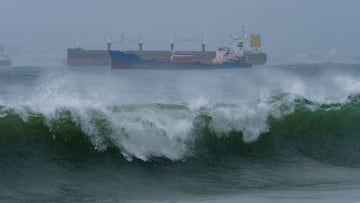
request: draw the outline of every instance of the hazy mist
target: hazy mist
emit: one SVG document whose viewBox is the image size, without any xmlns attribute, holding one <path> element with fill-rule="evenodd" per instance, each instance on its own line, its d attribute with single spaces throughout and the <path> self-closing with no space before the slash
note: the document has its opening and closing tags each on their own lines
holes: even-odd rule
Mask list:
<svg viewBox="0 0 360 203">
<path fill-rule="evenodd" d="M 329 54 L 330 49 L 336 50 L 339 55 L 358 55 L 360 29 L 358 25 L 360 1 L 356 0 L 346 0 L 342 1 L 334 0 L 238 0 L 207 1 L 203 0 L 194 1 L 190 0 L 173 1 L 165 0 L 155 0 L 151 1 L 139 0 L 63 0 L 59 1 L 51 0 L 0 0 L 1 4 L 0 21 L 0 43 L 4 45 L 8 54 L 14 58 L 14 62 L 18 61 L 25 62 L 29 59 L 36 64 L 36 60 L 52 60 L 59 61 L 64 59 L 67 47 L 74 47 L 74 41 L 79 41 L 82 48 L 103 49 L 109 37 L 118 37 L 123 33 L 126 37 L 136 39 L 141 32 L 144 45 L 144 49 L 168 49 L 170 36 L 174 34 L 180 38 L 200 39 L 204 34 L 208 49 L 214 49 L 219 44 L 227 42 L 230 33 L 239 34 L 244 26 L 248 32 L 261 34 L 263 39 L 263 48 L 268 54 L 270 58 L 275 56 L 291 56 L 301 54 L 315 54 L 324 55 Z M 199 49 L 199 45 L 190 42 L 177 44 L 177 49 Z M 129 44 L 126 46 L 136 48 L 136 44 Z"/>
</svg>

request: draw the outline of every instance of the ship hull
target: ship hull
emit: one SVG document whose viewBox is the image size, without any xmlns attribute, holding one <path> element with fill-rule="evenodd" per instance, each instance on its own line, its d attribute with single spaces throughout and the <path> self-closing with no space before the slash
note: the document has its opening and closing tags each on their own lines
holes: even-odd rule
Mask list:
<svg viewBox="0 0 360 203">
<path fill-rule="evenodd" d="M 166 63 L 165 62 L 157 63 L 148 62 L 132 63 L 112 62 L 111 64 L 111 68 L 114 69 L 139 69 L 160 70 L 205 70 L 214 69 L 212 70 L 219 69 L 232 69 L 247 68 L 251 68 L 252 64 L 245 63 L 241 64 L 237 64 L 233 63 L 225 64 L 212 65 L 208 64 L 196 64 L 178 63 L 174 63 L 170 62 Z"/>
<path fill-rule="evenodd" d="M 111 69 L 151 69 L 174 70 L 194 70 L 199 69 L 197 70 L 220 69 L 232 69 L 247 68 L 251 68 L 253 65 L 245 62 L 227 62 L 220 64 L 207 63 L 193 62 L 179 62 L 165 61 L 145 60 L 141 59 L 138 55 L 130 52 L 116 51 L 109 51 L 112 62 L 111 63 Z"/>
<path fill-rule="evenodd" d="M 70 66 L 76 67 L 89 66 L 99 67 L 106 66 L 110 66 L 111 60 L 109 59 L 91 59 L 93 58 L 85 59 L 80 59 L 72 58 L 67 60 L 67 65 Z"/>
</svg>

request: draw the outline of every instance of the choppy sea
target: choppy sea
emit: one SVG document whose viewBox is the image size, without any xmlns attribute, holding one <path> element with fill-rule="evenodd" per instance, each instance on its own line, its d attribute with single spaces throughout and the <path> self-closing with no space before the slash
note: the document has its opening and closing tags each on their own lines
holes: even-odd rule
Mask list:
<svg viewBox="0 0 360 203">
<path fill-rule="evenodd" d="M 112 70 L 108 68 L 82 68 L 15 66 L 0 69 L 0 202 L 212 202 L 360 202 L 360 64 L 332 63 L 309 63 L 305 64 L 284 64 L 260 66 L 251 69 L 175 71 L 158 70 Z"/>
</svg>

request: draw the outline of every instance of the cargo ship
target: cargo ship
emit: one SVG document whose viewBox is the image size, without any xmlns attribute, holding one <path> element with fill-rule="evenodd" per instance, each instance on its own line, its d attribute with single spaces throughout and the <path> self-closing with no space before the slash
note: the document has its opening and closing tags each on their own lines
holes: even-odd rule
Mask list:
<svg viewBox="0 0 360 203">
<path fill-rule="evenodd" d="M 4 48 L 2 45 L 0 48 L 0 66 L 11 66 L 11 61 L 10 57 L 6 56 L 4 53 Z"/>
<path fill-rule="evenodd" d="M 194 62 L 202 62 L 206 61 L 209 62 L 213 60 L 216 56 L 217 51 L 205 51 L 206 45 L 203 41 L 201 44 L 201 49 L 198 51 L 181 51 L 175 50 L 175 43 L 173 42 L 170 43 L 170 49 L 161 51 L 155 50 L 143 50 L 143 45 L 140 40 L 138 43 L 138 50 L 126 50 L 125 53 L 132 53 L 143 59 L 160 59 L 158 58 L 166 59 L 164 58 L 170 59 L 174 55 L 191 55 Z M 111 50 L 111 41 L 107 45 L 107 49 L 103 50 L 88 50 L 77 47 L 78 48 L 69 48 L 67 51 L 67 66 L 102 66 L 107 67 L 111 66 L 111 58 L 109 54 L 109 50 Z M 237 43 L 241 40 L 244 44 L 244 48 L 245 62 L 249 64 L 256 65 L 262 65 L 266 63 L 267 58 L 267 54 L 261 50 L 261 39 L 259 35 L 250 35 L 249 39 L 244 33 L 241 37 L 232 37 L 232 44 Z"/>
<path fill-rule="evenodd" d="M 240 68 L 251 68 L 252 64 L 246 62 L 246 57 L 244 53 L 244 47 L 242 42 L 239 42 L 235 47 L 221 46 L 217 49 L 215 58 L 211 60 L 196 61 L 194 55 L 190 55 L 178 54 L 174 53 L 168 58 L 162 56 L 154 58 L 143 58 L 134 53 L 127 51 L 116 51 L 108 50 L 111 58 L 111 69 L 155 69 L 178 70 L 208 69 L 217 69 Z"/>
</svg>

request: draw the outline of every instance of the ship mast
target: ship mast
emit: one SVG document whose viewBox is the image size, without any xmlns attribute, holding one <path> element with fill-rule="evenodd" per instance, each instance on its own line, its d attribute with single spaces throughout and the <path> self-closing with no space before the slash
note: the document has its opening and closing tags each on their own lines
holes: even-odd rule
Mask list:
<svg viewBox="0 0 360 203">
<path fill-rule="evenodd" d="M 120 45 L 122 50 L 125 50 L 125 37 L 123 33 L 122 32 L 120 39 Z"/>
<path fill-rule="evenodd" d="M 170 51 L 173 52 L 174 52 L 175 47 L 174 36 L 173 34 L 170 39 Z"/>
<path fill-rule="evenodd" d="M 112 36 L 108 37 L 107 44 L 107 49 L 110 50 L 111 50 L 112 41 L 112 37 L 110 37 Z"/>
<path fill-rule="evenodd" d="M 142 52 L 143 51 L 143 47 L 142 36 L 140 32 L 138 39 L 138 43 L 139 51 Z"/>
<path fill-rule="evenodd" d="M 206 50 L 206 45 L 204 37 L 204 35 L 202 35 L 201 40 L 201 44 L 202 52 L 205 52 Z"/>
</svg>

